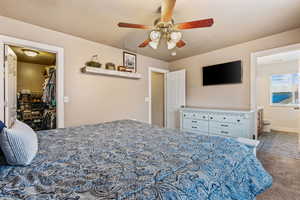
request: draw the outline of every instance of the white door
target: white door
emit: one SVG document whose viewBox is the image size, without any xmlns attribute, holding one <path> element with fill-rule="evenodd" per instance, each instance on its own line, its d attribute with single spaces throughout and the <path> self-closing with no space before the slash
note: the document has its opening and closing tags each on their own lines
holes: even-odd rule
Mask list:
<svg viewBox="0 0 300 200">
<path fill-rule="evenodd" d="M 5 45 L 5 69 L 4 67 L 5 75 L 5 101 L 4 105 L 5 107 L 4 111 L 5 113 L 5 122 L 6 126 L 11 127 L 15 120 L 17 116 L 17 57 L 16 55 L 9 46 Z"/>
<path fill-rule="evenodd" d="M 185 106 L 186 100 L 186 70 L 178 70 L 180 71 L 176 71 L 167 73 L 167 101 L 166 108 L 167 120 L 166 127 L 169 128 L 179 128 L 180 126 L 180 120 L 179 111 L 180 107 Z"/>
</svg>

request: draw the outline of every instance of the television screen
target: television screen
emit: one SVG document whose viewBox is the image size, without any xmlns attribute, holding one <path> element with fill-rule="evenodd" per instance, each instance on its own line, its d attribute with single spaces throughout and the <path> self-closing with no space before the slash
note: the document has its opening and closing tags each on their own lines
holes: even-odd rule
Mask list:
<svg viewBox="0 0 300 200">
<path fill-rule="evenodd" d="M 233 62 L 221 64 L 211 66 L 207 66 L 202 68 L 203 82 L 203 86 L 214 85 L 224 84 L 228 84 L 241 83 L 242 81 L 242 62 L 240 61 L 236 61 L 234 62 Z"/>
</svg>

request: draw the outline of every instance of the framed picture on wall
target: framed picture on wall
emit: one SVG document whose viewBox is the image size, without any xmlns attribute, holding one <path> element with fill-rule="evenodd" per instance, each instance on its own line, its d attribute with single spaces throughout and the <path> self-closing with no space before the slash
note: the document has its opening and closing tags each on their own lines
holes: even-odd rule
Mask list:
<svg viewBox="0 0 300 200">
<path fill-rule="evenodd" d="M 126 66 L 128 70 L 131 70 L 133 72 L 137 72 L 137 61 L 136 54 L 131 53 L 127 52 L 123 52 L 123 66 Z"/>
</svg>

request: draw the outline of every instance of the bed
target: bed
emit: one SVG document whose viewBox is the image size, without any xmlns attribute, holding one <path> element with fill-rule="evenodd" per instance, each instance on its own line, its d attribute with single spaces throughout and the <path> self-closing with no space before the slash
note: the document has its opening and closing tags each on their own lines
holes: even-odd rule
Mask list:
<svg viewBox="0 0 300 200">
<path fill-rule="evenodd" d="M 253 153 L 251 148 L 232 139 L 213 136 L 207 136 L 167 129 L 162 129 L 140 122 L 128 120 L 121 120 L 106 123 L 38 132 L 39 144 L 39 153 L 30 166 L 20 167 L 1 165 L 0 170 L 0 199 L 50 200 L 55 199 L 62 200 L 101 199 L 152 200 L 156 199 L 167 200 L 251 200 L 271 186 L 272 178 L 264 169 Z"/>
</svg>

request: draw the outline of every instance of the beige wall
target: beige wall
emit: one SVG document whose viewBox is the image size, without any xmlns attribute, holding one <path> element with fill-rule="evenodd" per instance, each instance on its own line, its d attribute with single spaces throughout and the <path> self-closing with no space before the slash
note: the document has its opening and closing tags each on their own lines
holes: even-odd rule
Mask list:
<svg viewBox="0 0 300 200">
<path fill-rule="evenodd" d="M 175 61 L 171 63 L 170 70 L 183 69 L 183 68 L 187 70 L 187 106 L 196 106 L 209 108 L 242 109 L 250 109 L 250 65 L 251 53 L 263 50 L 284 46 L 297 43 L 300 43 L 300 29 L 296 29 L 294 30 L 278 34 L 241 44 L 217 50 L 207 53 Z M 241 84 L 212 86 L 202 87 L 201 67 L 216 64 L 233 61 L 236 60 L 243 60 L 243 83 Z M 239 33 L 233 32 L 234 35 Z"/>
<path fill-rule="evenodd" d="M 259 87 L 257 89 L 257 105 L 264 108 L 264 120 L 268 120 L 271 124 L 270 128 L 276 130 L 285 131 L 298 132 L 300 127 L 300 112 L 292 107 L 278 106 L 270 106 L 270 79 L 271 75 L 275 74 L 279 74 L 298 73 L 299 67 L 298 61 L 291 61 L 287 62 L 278 64 L 258 65 L 257 68 L 257 83 Z"/>
<path fill-rule="evenodd" d="M 144 121 L 148 121 L 148 105 L 145 101 L 145 97 L 148 96 L 147 75 L 148 71 L 148 67 L 164 68 L 168 68 L 168 63 L 153 58 L 137 55 L 137 71 L 143 75 L 143 79 L 136 80 L 113 77 L 82 74 L 79 69 L 84 66 L 84 63 L 90 59 L 92 55 L 99 54 L 99 59 L 101 63 L 112 62 L 118 65 L 122 65 L 122 54 L 123 50 L 86 40 L 76 37 L 36 26 L 8 18 L 0 16 L 0 34 L 48 44 L 58 46 L 64 48 L 65 56 L 65 68 L 64 79 L 65 96 L 70 97 L 70 102 L 65 104 L 65 126 L 72 126 L 76 125 L 98 123 L 100 122 L 128 118 L 136 119 Z"/>
<path fill-rule="evenodd" d="M 250 53 L 258 51 L 288 45 L 300 42 L 300 28 L 290 31 L 249 42 L 229 47 L 203 54 L 183 59 L 170 63 L 148 57 L 138 55 L 137 63 L 138 67 L 138 73 L 143 73 L 143 78 L 139 80 L 133 80 L 111 77 L 81 74 L 80 69 L 86 61 L 90 59 L 92 55 L 99 54 L 101 63 L 113 62 L 117 65 L 122 65 L 122 50 L 69 35 L 36 26 L 8 18 L 0 16 L 0 34 L 62 47 L 65 51 L 65 96 L 69 96 L 70 102 L 65 104 L 65 125 L 69 126 L 94 123 L 119 119 L 132 118 L 144 121 L 148 121 L 148 106 L 144 99 L 148 95 L 147 79 L 148 67 L 167 68 L 171 65 L 170 69 L 173 70 L 185 68 L 187 71 L 187 105 L 190 106 L 250 109 Z M 243 84 L 202 87 L 201 72 L 201 67 L 236 60 L 243 59 Z"/>
<path fill-rule="evenodd" d="M 151 98 L 152 104 L 151 102 L 152 110 L 151 114 L 152 116 L 152 123 L 161 127 L 164 127 L 164 75 L 163 73 L 153 72 L 151 74 Z"/>
<path fill-rule="evenodd" d="M 42 92 L 42 86 L 45 80 L 43 75 L 45 70 L 45 65 L 41 65 L 37 64 L 22 62 L 18 62 L 17 67 L 17 90 L 20 91 L 23 89 L 28 89 L 32 91 L 33 92 Z"/>
</svg>

